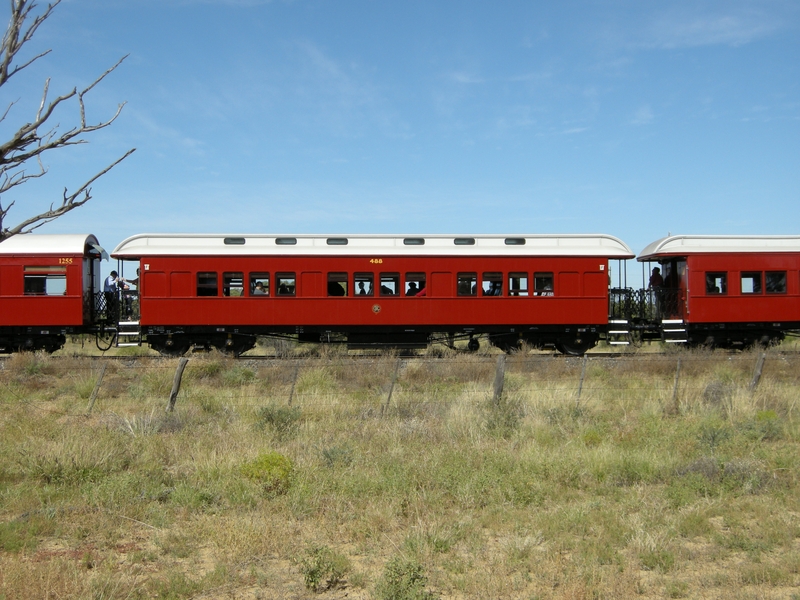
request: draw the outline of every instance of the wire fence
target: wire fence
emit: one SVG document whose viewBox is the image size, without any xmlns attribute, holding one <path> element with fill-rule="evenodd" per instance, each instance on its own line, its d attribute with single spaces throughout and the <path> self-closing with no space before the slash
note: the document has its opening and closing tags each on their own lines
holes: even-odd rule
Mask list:
<svg viewBox="0 0 800 600">
<path fill-rule="evenodd" d="M 230 359 L 217 355 L 197 355 L 183 359 L 141 358 L 116 361 L 20 354 L 0 362 L 0 399 L 4 404 L 21 402 L 42 410 L 74 415 L 141 406 L 178 410 L 187 405 L 231 405 L 257 408 L 268 404 L 336 410 L 380 411 L 411 405 L 453 405 L 514 399 L 521 402 L 574 403 L 644 401 L 653 400 L 667 406 L 696 401 L 719 402 L 742 395 L 787 393 L 791 398 L 800 387 L 800 355 L 775 352 L 752 352 L 733 354 L 682 351 L 664 355 L 640 354 L 567 358 L 543 354 L 491 355 L 462 355 L 451 357 L 401 357 L 389 355 L 366 359 L 341 356 L 266 360 Z"/>
</svg>

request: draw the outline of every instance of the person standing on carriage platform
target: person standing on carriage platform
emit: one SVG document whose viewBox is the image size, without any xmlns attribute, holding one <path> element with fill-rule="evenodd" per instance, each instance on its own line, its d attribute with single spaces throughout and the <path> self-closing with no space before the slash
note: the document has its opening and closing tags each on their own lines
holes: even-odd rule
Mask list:
<svg viewBox="0 0 800 600">
<path fill-rule="evenodd" d="M 106 302 L 106 309 L 108 320 L 116 320 L 118 315 L 119 299 L 119 284 L 120 280 L 117 272 L 112 270 L 110 274 L 105 280 L 103 289 Z"/>
<path fill-rule="evenodd" d="M 652 274 L 649 280 L 649 289 L 652 290 L 655 297 L 654 301 L 656 312 L 656 319 L 659 320 L 662 318 L 664 298 L 664 292 L 663 288 L 664 284 L 664 280 L 660 272 L 659 266 L 652 269 Z"/>
</svg>

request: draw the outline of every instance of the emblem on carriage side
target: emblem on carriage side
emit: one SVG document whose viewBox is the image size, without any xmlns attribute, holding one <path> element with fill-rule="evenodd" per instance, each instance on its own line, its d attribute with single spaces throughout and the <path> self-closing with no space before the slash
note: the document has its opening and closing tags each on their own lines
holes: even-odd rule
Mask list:
<svg viewBox="0 0 800 600">
<path fill-rule="evenodd" d="M 374 304 L 372 307 L 372 309 L 373 313 L 377 314 L 380 313 L 381 309 L 381 306 L 378 304 Z"/>
</svg>

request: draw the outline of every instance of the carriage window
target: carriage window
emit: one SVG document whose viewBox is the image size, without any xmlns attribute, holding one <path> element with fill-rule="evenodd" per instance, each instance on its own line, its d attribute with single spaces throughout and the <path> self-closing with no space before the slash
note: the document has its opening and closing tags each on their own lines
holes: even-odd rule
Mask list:
<svg viewBox="0 0 800 600">
<path fill-rule="evenodd" d="M 727 294 L 727 273 L 706 273 L 706 294 Z"/>
<path fill-rule="evenodd" d="M 426 288 L 426 273 L 406 273 L 405 282 L 405 296 L 416 296 Z"/>
<path fill-rule="evenodd" d="M 502 273 L 494 272 L 484 272 L 482 278 L 482 295 L 487 296 L 502 296 Z"/>
<path fill-rule="evenodd" d="M 509 273 L 509 283 L 508 287 L 510 296 L 528 296 L 528 273 Z"/>
<path fill-rule="evenodd" d="M 24 269 L 24 295 L 33 295 L 61 296 L 66 295 L 66 267 L 52 266 L 26 266 Z"/>
<path fill-rule="evenodd" d="M 535 290 L 534 295 L 539 296 L 554 296 L 553 276 L 553 272 L 540 272 L 538 273 L 534 273 L 534 286 Z"/>
<path fill-rule="evenodd" d="M 295 296 L 296 292 L 296 277 L 295 273 L 276 273 L 275 277 L 278 296 Z"/>
<path fill-rule="evenodd" d="M 244 274 L 241 272 L 225 272 L 223 275 L 223 295 L 225 296 L 240 297 L 244 295 L 244 291 L 243 287 L 244 283 Z"/>
<path fill-rule="evenodd" d="M 766 272 L 766 293 L 787 293 L 786 274 L 785 270 L 780 272 Z"/>
<path fill-rule="evenodd" d="M 399 273 L 380 273 L 380 296 L 391 296 L 399 294 L 400 285 L 399 284 L 400 280 Z"/>
<path fill-rule="evenodd" d="M 370 296 L 374 295 L 374 286 L 373 288 L 374 277 L 373 273 L 355 273 L 354 278 L 354 284 L 355 286 L 354 291 L 355 295 L 365 295 Z"/>
<path fill-rule="evenodd" d="M 218 280 L 216 272 L 197 272 L 197 296 L 218 296 Z"/>
<path fill-rule="evenodd" d="M 250 296 L 254 296 L 267 297 L 269 294 L 269 272 L 251 272 L 249 283 Z"/>
<path fill-rule="evenodd" d="M 761 281 L 761 272 L 743 272 L 741 275 L 741 294 L 759 294 L 762 292 Z"/>
<path fill-rule="evenodd" d="M 327 295 L 336 297 L 345 296 L 347 295 L 348 281 L 348 273 L 328 273 Z"/>
<path fill-rule="evenodd" d="M 457 273 L 457 296 L 477 296 L 477 273 Z"/>
</svg>

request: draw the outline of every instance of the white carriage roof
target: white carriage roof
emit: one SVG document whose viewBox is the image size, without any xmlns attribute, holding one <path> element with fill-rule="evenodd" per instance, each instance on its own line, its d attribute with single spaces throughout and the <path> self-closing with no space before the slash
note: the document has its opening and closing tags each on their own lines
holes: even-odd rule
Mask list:
<svg viewBox="0 0 800 600">
<path fill-rule="evenodd" d="M 710 236 L 692 235 L 675 235 L 663 238 L 652 243 L 645 247 L 636 259 L 640 261 L 648 261 L 659 257 L 695 254 L 720 253 L 781 253 L 800 252 L 800 235 L 714 235 Z"/>
<path fill-rule="evenodd" d="M 357 234 L 353 235 L 239 234 L 140 234 L 124 240 L 112 252 L 113 258 L 134 259 L 146 256 L 237 255 L 242 256 L 289 255 L 410 256 L 593 256 L 626 259 L 636 256 L 627 245 L 616 237 L 602 234 L 550 235 L 541 234 L 495 235 L 399 235 L 395 234 L 375 235 Z"/>
<path fill-rule="evenodd" d="M 0 255 L 57 255 L 61 254 L 72 255 L 84 255 L 88 246 L 98 251 L 104 259 L 108 259 L 108 254 L 99 244 L 97 238 L 91 234 L 18 234 L 0 242 Z"/>
</svg>

